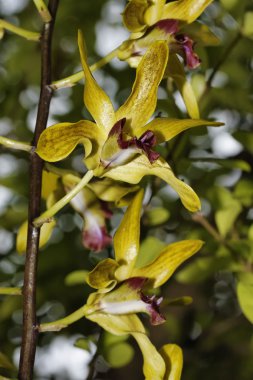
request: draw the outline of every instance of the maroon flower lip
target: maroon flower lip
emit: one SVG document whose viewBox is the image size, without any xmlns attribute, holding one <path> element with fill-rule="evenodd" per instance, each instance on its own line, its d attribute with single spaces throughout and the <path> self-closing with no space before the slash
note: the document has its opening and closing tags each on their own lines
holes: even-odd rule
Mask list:
<svg viewBox="0 0 253 380">
<path fill-rule="evenodd" d="M 151 295 L 151 296 L 143 294 L 142 289 L 147 281 L 148 279 L 144 277 L 134 277 L 127 280 L 126 281 L 126 282 L 132 289 L 137 291 L 140 296 L 140 298 L 146 305 L 146 309 L 148 313 L 150 316 L 150 321 L 152 325 L 158 325 L 164 323 L 166 319 L 165 318 L 160 312 L 159 307 L 163 300 L 162 296 L 158 298 L 154 295 Z"/>
<path fill-rule="evenodd" d="M 190 69 L 194 69 L 200 65 L 201 61 L 198 56 L 194 51 L 194 47 L 195 43 L 190 37 L 185 34 L 179 34 L 179 24 L 178 20 L 174 19 L 164 19 L 159 21 L 150 28 L 149 31 L 154 30 L 152 29 L 157 28 L 161 30 L 165 33 L 170 35 L 174 37 L 175 41 L 170 43 L 170 46 L 174 52 L 182 56 L 186 64 Z"/>
<path fill-rule="evenodd" d="M 127 149 L 131 147 L 135 147 L 143 151 L 146 155 L 151 163 L 155 162 L 159 157 L 159 153 L 156 152 L 151 149 L 156 145 L 156 138 L 153 132 L 149 130 L 146 131 L 138 138 L 135 136 L 128 140 L 124 140 L 123 137 L 123 129 L 126 122 L 126 118 L 122 118 L 121 120 L 117 121 L 111 130 L 108 136 L 117 135 L 117 142 L 120 148 L 123 149 Z"/>
<path fill-rule="evenodd" d="M 185 61 L 187 66 L 192 69 L 193 69 L 199 66 L 201 62 L 200 58 L 198 56 L 194 51 L 194 41 L 184 34 L 180 34 L 175 36 L 175 38 L 181 48 L 183 52 Z"/>
</svg>

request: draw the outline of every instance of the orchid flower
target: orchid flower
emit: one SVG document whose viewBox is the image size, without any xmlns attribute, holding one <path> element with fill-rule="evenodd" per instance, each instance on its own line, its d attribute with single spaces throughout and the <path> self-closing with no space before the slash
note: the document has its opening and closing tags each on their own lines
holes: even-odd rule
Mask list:
<svg viewBox="0 0 253 380">
<path fill-rule="evenodd" d="M 160 20 L 169 19 L 179 20 L 181 22 L 189 24 L 195 21 L 203 12 L 206 8 L 213 0 L 178 0 L 166 3 L 166 0 L 130 0 L 123 13 L 123 21 L 128 30 L 133 33 L 144 33 L 148 28 L 156 23 Z"/>
<path fill-rule="evenodd" d="M 85 78 L 84 97 L 84 103 L 96 122 L 81 120 L 75 123 L 59 123 L 48 128 L 41 134 L 37 148 L 37 154 L 45 160 L 51 162 L 62 160 L 68 156 L 79 143 L 83 144 L 85 151 L 84 162 L 88 170 L 85 181 L 80 183 L 78 189 L 89 181 L 94 175 L 100 178 L 107 178 L 132 184 L 136 184 L 146 175 L 154 175 L 159 177 L 169 184 L 178 194 L 182 202 L 187 209 L 194 212 L 200 209 L 200 202 L 198 196 L 187 184 L 175 177 L 169 165 L 153 148 L 157 144 L 167 141 L 188 128 L 207 125 L 221 125 L 218 123 L 202 120 L 157 118 L 149 122 L 157 104 L 157 90 L 167 64 L 168 54 L 168 49 L 166 41 L 157 41 L 148 48 L 137 69 L 135 81 L 130 96 L 120 108 L 115 112 L 112 104 L 106 93 L 98 85 L 92 75 L 88 65 L 81 33 L 79 32 L 78 41 Z M 75 196 L 77 192 L 73 191 L 71 196 Z M 65 201 L 69 202 L 70 195 Z M 49 218 L 49 212 L 45 215 Z M 42 220 L 38 218 L 37 223 Z"/>
<path fill-rule="evenodd" d="M 138 186 L 131 186 L 127 184 L 114 181 L 106 178 L 99 181 L 90 183 L 83 189 L 70 201 L 70 205 L 74 210 L 80 214 L 83 220 L 82 239 L 83 246 L 88 249 L 95 252 L 99 252 L 111 244 L 112 239 L 107 230 L 106 220 L 110 218 L 113 212 L 110 209 L 111 205 L 118 207 L 127 206 L 134 194 L 139 188 Z M 45 201 L 48 209 L 59 200 L 64 192 L 67 194 L 80 180 L 80 177 L 65 170 L 51 167 L 51 170 L 55 170 L 57 174 L 51 171 L 44 170 L 42 180 L 42 197 Z M 26 220 L 19 229 L 16 241 L 16 248 L 19 253 L 24 253 L 26 249 L 27 235 L 27 228 L 28 224 Z M 56 225 L 56 220 L 53 219 L 49 222 L 42 225 L 40 237 L 40 248 L 42 248 L 49 240 Z"/>
<path fill-rule="evenodd" d="M 84 222 L 82 233 L 82 240 L 84 247 L 95 252 L 99 252 L 111 244 L 112 239 L 107 230 L 106 220 L 111 218 L 112 212 L 110 209 L 109 204 L 114 204 L 121 207 L 127 205 L 132 195 L 138 190 L 138 186 L 131 186 L 105 178 L 105 179 L 95 182 L 90 183 L 84 188 L 70 201 L 70 205 L 80 214 Z M 72 189 L 80 179 L 79 177 L 72 175 L 68 175 L 63 178 L 64 188 L 66 192 Z"/>
<path fill-rule="evenodd" d="M 96 267 L 87 275 L 86 282 L 97 291 L 90 294 L 86 303 L 83 307 L 69 316 L 57 321 L 41 325 L 40 331 L 47 331 L 58 330 L 84 316 L 88 319 L 96 323 L 109 332 L 116 335 L 131 334 L 137 342 L 143 354 L 143 371 L 146 380 L 180 379 L 182 364 L 182 356 L 180 348 L 175 345 L 166 345 L 158 352 L 147 336 L 145 329 L 136 313 L 146 313 L 150 316 L 150 320 L 153 325 L 158 325 L 166 320 L 159 310 L 162 299 L 152 295 L 144 293 L 144 288 L 150 290 L 158 288 L 165 283 L 182 263 L 197 252 L 204 243 L 199 240 L 187 240 L 174 243 L 162 249 L 160 255 L 154 260 L 143 267 L 137 267 L 136 262 L 139 252 L 140 228 L 140 221 L 143 197 L 143 190 L 140 190 L 129 205 L 117 230 L 114 237 L 114 243 L 115 259 L 109 258 L 100 261 Z"/>
<path fill-rule="evenodd" d="M 118 58 L 127 61 L 131 67 L 137 67 L 142 57 L 146 50 L 154 41 L 161 40 L 167 41 L 170 52 L 170 56 L 165 76 L 171 77 L 174 81 L 184 100 L 189 115 L 193 118 L 199 118 L 199 111 L 197 101 L 191 86 L 186 77 L 183 64 L 179 60 L 178 55 L 182 57 L 187 67 L 191 69 L 198 67 L 200 63 L 200 59 L 194 51 L 195 41 L 207 45 L 216 45 L 218 41 L 217 37 L 210 31 L 206 25 L 199 23 L 195 21 L 199 16 L 213 0 L 182 0 L 170 2 L 166 4 L 165 0 L 130 0 L 123 13 L 123 22 L 127 29 L 132 33 L 129 39 L 122 43 L 118 50 Z"/>
<path fill-rule="evenodd" d="M 204 242 L 197 240 L 187 240 L 175 243 L 165 247 L 154 261 L 141 268 L 136 267 L 136 261 L 139 253 L 140 221 L 143 196 L 142 189 L 137 194 L 129 206 L 114 237 L 115 260 L 110 258 L 101 261 L 88 275 L 86 280 L 89 285 L 98 291 L 91 294 L 86 302 L 87 312 L 86 317 L 99 325 L 110 333 L 118 335 L 131 334 L 136 340 L 142 352 L 144 361 L 143 368 L 145 379 L 180 379 L 182 364 L 182 356 L 180 348 L 175 345 L 164 346 L 161 351 L 162 355 L 158 353 L 146 335 L 144 327 L 136 314 L 142 312 L 149 314 L 152 325 L 157 325 L 165 321 L 164 316 L 160 313 L 159 308 L 162 298 L 144 294 L 143 288 L 154 289 L 164 284 L 171 276 L 179 265 L 198 251 Z M 171 364 L 167 365 L 170 357 Z"/>
</svg>

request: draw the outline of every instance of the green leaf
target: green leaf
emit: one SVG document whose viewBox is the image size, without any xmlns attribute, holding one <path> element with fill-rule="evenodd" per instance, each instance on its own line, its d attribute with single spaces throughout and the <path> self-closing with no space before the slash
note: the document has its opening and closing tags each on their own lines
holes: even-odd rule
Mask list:
<svg viewBox="0 0 253 380">
<path fill-rule="evenodd" d="M 120 343 L 112 345 L 108 347 L 107 348 L 105 356 L 106 361 L 109 363 L 111 367 L 115 368 L 119 368 L 124 366 L 128 364 L 132 359 L 134 354 L 134 350 L 130 345 L 129 343 L 125 342 L 120 342 Z"/>
<path fill-rule="evenodd" d="M 243 144 L 246 149 L 251 153 L 253 154 L 253 137 L 252 133 L 244 131 L 236 131 L 233 135 L 233 137 L 237 140 L 242 144 Z"/>
<path fill-rule="evenodd" d="M 76 347 L 84 350 L 90 352 L 91 350 L 90 351 L 91 347 L 90 344 L 93 340 L 94 339 L 86 338 L 79 338 L 75 341 L 74 346 Z"/>
<path fill-rule="evenodd" d="M 252 298 L 253 290 L 253 276 L 250 272 L 241 276 L 240 277 L 237 284 L 237 294 L 239 303 L 243 313 L 248 320 L 252 323 L 253 323 L 253 296 Z"/>
<path fill-rule="evenodd" d="M 202 282 L 213 275 L 217 270 L 221 270 L 227 268 L 230 261 L 230 259 L 224 257 L 220 258 L 214 257 L 205 257 L 196 259 L 193 263 L 189 264 L 176 275 L 176 280 L 184 284 L 196 284 Z"/>
<path fill-rule="evenodd" d="M 243 206 L 247 207 L 251 206 L 251 205 L 253 201 L 253 182 L 249 180 L 240 180 L 236 186 L 234 192 L 234 197 L 240 201 L 243 205 Z"/>
<path fill-rule="evenodd" d="M 89 272 L 85 270 L 78 270 L 70 273 L 65 277 L 65 283 L 67 286 L 71 286 L 75 285 L 84 284 L 86 283 L 86 279 Z"/>
<path fill-rule="evenodd" d="M 16 368 L 12 363 L 10 359 L 4 354 L 1 351 L 0 353 L 0 367 L 3 368 L 11 370 L 15 370 Z M 1 380 L 1 375 L 0 378 Z"/>
<path fill-rule="evenodd" d="M 246 37 L 253 39 L 253 11 L 249 11 L 245 13 L 244 17 L 242 30 L 242 34 Z"/>
<path fill-rule="evenodd" d="M 240 169 L 243 171 L 249 172 L 251 171 L 251 167 L 246 161 L 242 160 L 238 160 L 228 159 L 229 160 L 224 159 L 206 158 L 196 158 L 192 159 L 191 160 L 191 161 L 196 162 L 205 162 L 216 163 L 222 167 L 230 169 Z M 252 142 L 253 144 L 253 139 Z"/>
<path fill-rule="evenodd" d="M 144 217 L 144 223 L 149 226 L 156 226 L 164 223 L 169 219 L 170 215 L 169 211 L 165 208 L 161 207 L 157 207 L 146 211 Z"/>
<path fill-rule="evenodd" d="M 240 213 L 242 209 L 241 203 L 233 199 L 225 208 L 218 210 L 215 214 L 215 218 L 216 224 L 221 235 L 224 237 L 226 236 L 233 226 L 234 223 Z"/>
</svg>

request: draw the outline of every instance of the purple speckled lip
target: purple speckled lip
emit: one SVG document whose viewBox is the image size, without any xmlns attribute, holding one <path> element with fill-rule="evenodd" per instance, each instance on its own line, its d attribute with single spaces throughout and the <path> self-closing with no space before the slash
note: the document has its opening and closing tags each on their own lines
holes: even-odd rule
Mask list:
<svg viewBox="0 0 253 380">
<path fill-rule="evenodd" d="M 143 277 L 134 277 L 127 280 L 126 281 L 129 286 L 134 290 L 139 290 L 140 298 L 146 305 L 146 309 L 148 313 L 150 316 L 150 321 L 152 325 L 158 325 L 164 323 L 166 319 L 165 318 L 160 312 L 159 307 L 164 298 L 160 297 L 158 298 L 154 295 L 150 296 L 148 295 L 144 295 L 141 290 L 146 282 L 147 282 L 147 278 Z"/>
<path fill-rule="evenodd" d="M 146 155 L 151 163 L 155 162 L 155 161 L 159 158 L 160 154 L 150 149 L 156 145 L 156 138 L 153 132 L 149 130 L 144 132 L 140 137 L 141 138 L 134 137 L 128 140 L 123 140 L 123 129 L 126 122 L 126 118 L 123 118 L 115 123 L 108 136 L 117 135 L 117 140 L 118 144 L 121 149 L 126 149 L 130 147 L 135 147 L 142 150 Z"/>
<path fill-rule="evenodd" d="M 161 30 L 167 34 L 174 36 L 176 42 L 172 42 L 172 49 L 177 53 L 182 55 L 184 59 L 187 66 L 192 69 L 198 67 L 201 62 L 198 56 L 194 51 L 194 41 L 190 37 L 185 34 L 179 34 L 179 24 L 178 20 L 172 19 L 165 19 L 159 21 L 151 27 L 152 29 L 157 28 Z"/>
<path fill-rule="evenodd" d="M 182 49 L 185 56 L 184 58 L 185 58 L 186 63 L 189 68 L 194 68 L 198 67 L 201 62 L 201 61 L 198 56 L 194 51 L 194 41 L 184 34 L 178 34 L 180 35 L 176 35 L 175 38 L 179 45 Z"/>
<path fill-rule="evenodd" d="M 159 307 L 159 306 L 163 300 L 163 298 L 162 297 L 158 298 L 154 295 L 152 296 L 148 296 L 141 293 L 141 300 L 147 304 L 147 309 L 150 315 L 151 323 L 153 325 L 158 325 L 164 323 L 166 319 L 165 318 L 160 312 Z"/>
</svg>

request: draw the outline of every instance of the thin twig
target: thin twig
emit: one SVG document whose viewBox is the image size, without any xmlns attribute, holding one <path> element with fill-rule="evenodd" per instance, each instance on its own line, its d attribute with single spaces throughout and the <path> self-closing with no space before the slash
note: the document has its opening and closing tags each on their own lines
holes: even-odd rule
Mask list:
<svg viewBox="0 0 253 380">
<path fill-rule="evenodd" d="M 34 226 L 32 222 L 40 213 L 41 191 L 41 185 L 43 162 L 33 149 L 30 158 L 30 177 L 29 198 L 28 221 L 28 228 L 27 247 L 24 278 L 23 295 L 23 329 L 18 380 L 31 380 L 33 376 L 33 370 L 36 347 L 37 333 L 36 306 L 36 290 L 37 268 L 40 228 Z M 54 23 L 59 0 L 49 0 L 49 9 L 52 19 L 49 23 L 45 23 L 42 33 L 41 40 L 41 89 L 35 131 L 32 145 L 36 147 L 41 133 L 46 128 L 51 98 L 52 96 L 52 89 L 48 86 L 51 82 L 51 45 Z"/>
<path fill-rule="evenodd" d="M 205 217 L 203 214 L 199 213 L 196 213 L 192 215 L 192 220 L 202 225 L 211 236 L 217 241 L 221 243 L 224 243 L 224 240 L 217 230 L 213 227 Z"/>
</svg>

